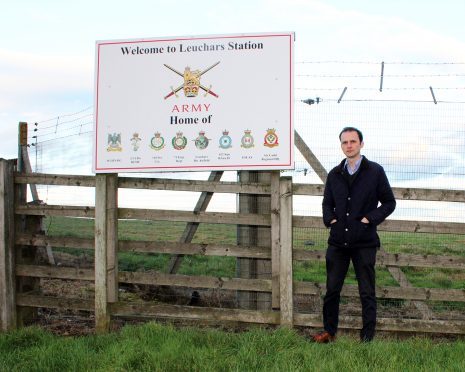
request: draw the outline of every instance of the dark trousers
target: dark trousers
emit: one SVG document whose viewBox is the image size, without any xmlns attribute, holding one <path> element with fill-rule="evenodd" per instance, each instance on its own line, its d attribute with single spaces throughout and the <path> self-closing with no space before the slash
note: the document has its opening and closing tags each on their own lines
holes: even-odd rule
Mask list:
<svg viewBox="0 0 465 372">
<path fill-rule="evenodd" d="M 324 300 L 323 313 L 324 329 L 334 336 L 336 334 L 338 326 L 340 295 L 349 266 L 351 260 L 352 260 L 356 275 L 362 308 L 362 315 L 363 327 L 360 333 L 361 340 L 370 340 L 374 337 L 376 321 L 375 269 L 376 256 L 377 248 L 346 249 L 329 246 L 326 253 L 327 291 Z"/>
</svg>

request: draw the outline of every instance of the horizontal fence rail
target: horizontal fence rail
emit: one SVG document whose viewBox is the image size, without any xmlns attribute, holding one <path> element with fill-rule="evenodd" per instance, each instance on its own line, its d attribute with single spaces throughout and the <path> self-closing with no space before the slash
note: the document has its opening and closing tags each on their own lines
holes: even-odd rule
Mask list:
<svg viewBox="0 0 465 372">
<path fill-rule="evenodd" d="M 139 241 L 119 240 L 118 245 L 118 250 L 122 252 L 156 253 L 167 254 L 201 255 L 208 256 L 219 256 L 264 259 L 271 259 L 271 252 L 269 247 L 245 246 L 230 245 L 185 243 L 154 241 Z M 376 266 L 422 267 L 425 268 L 434 268 L 439 266 L 443 268 L 465 270 L 465 258 L 454 256 L 426 255 L 420 255 L 401 253 L 396 253 L 378 252 Z M 42 235 L 28 234 L 22 234 L 16 237 L 15 243 L 20 245 L 41 246 L 49 245 L 55 247 L 86 249 L 94 249 L 94 240 L 82 238 L 60 237 L 49 237 Z M 293 248 L 293 261 L 325 261 L 325 252 L 320 250 L 306 250 Z"/>
<path fill-rule="evenodd" d="M 124 283 L 181 287 L 233 290 L 261 292 L 272 292 L 271 280 L 263 279 L 224 278 L 220 277 L 168 274 L 148 272 L 120 272 L 118 276 L 119 282 Z M 465 302 L 465 290 L 457 289 L 420 288 L 382 287 L 377 286 L 377 297 L 382 298 L 413 300 L 449 301 Z M 56 267 L 32 265 L 16 265 L 16 275 L 22 277 L 50 278 L 91 281 L 95 279 L 93 269 L 86 269 L 63 267 Z M 304 295 L 319 295 L 324 294 L 326 286 L 322 283 L 294 281 L 294 293 Z M 359 298 L 358 286 L 346 284 L 342 292 L 342 296 Z"/>
<path fill-rule="evenodd" d="M 271 192 L 269 185 L 257 183 L 249 183 L 223 182 L 213 183 L 209 181 L 193 180 L 137 178 L 125 177 L 119 177 L 118 188 L 126 188 L 156 190 L 177 191 L 228 193 L 263 194 L 270 194 Z M 465 202 L 465 190 L 445 190 L 418 188 L 406 188 L 392 187 L 396 199 L 403 200 L 441 201 L 446 202 Z M 27 174 L 17 173 L 15 176 L 15 183 L 20 184 L 31 184 L 50 185 L 95 187 L 95 176 L 60 175 L 40 174 L 41 173 Z M 295 183 L 293 186 L 293 195 L 323 196 L 324 184 L 303 184 Z"/>
</svg>

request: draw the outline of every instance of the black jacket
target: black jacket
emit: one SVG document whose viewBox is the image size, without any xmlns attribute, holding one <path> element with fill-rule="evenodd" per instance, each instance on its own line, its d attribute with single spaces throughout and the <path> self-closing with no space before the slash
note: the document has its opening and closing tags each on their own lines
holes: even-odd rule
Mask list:
<svg viewBox="0 0 465 372">
<path fill-rule="evenodd" d="M 380 243 L 376 228 L 381 223 L 395 210 L 396 202 L 392 190 L 383 168 L 378 164 L 363 157 L 360 167 L 350 185 L 349 184 L 347 171 L 344 166 L 345 159 L 328 174 L 324 192 L 323 205 L 323 220 L 325 225 L 331 228 L 328 244 L 337 247 L 358 248 L 379 247 Z M 365 224 L 360 221 L 365 216 L 371 223 Z M 337 219 L 337 223 L 329 224 L 333 219 Z"/>
</svg>

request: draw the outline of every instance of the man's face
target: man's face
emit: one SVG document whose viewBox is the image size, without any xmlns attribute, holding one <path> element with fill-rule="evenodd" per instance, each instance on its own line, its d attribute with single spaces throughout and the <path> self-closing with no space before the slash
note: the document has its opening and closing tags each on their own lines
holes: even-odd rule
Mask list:
<svg viewBox="0 0 465 372">
<path fill-rule="evenodd" d="M 359 139 L 357 132 L 353 131 L 342 132 L 341 139 L 341 148 L 347 158 L 352 159 L 360 157 L 360 151 L 364 144 Z"/>
</svg>

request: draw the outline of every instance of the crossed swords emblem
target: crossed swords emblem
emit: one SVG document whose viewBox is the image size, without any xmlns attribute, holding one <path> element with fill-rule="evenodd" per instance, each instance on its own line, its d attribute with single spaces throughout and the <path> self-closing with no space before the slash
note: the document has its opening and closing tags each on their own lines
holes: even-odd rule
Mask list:
<svg viewBox="0 0 465 372">
<path fill-rule="evenodd" d="M 181 90 L 185 88 L 187 83 L 186 75 L 189 74 L 192 78 L 196 80 L 196 85 L 205 92 L 204 96 L 206 97 L 209 93 L 210 94 L 218 99 L 219 96 L 211 90 L 211 84 L 208 88 L 201 84 L 200 83 L 200 77 L 212 69 L 220 63 L 220 61 L 216 62 L 216 63 L 202 71 L 193 71 L 191 72 L 189 67 L 185 67 L 185 72 L 183 73 L 166 64 L 163 65 L 175 73 L 183 77 L 184 81 L 180 86 L 175 89 L 171 86 L 171 92 L 164 97 L 164 99 L 168 99 L 169 97 L 174 96 L 178 97 L 177 93 Z"/>
</svg>

